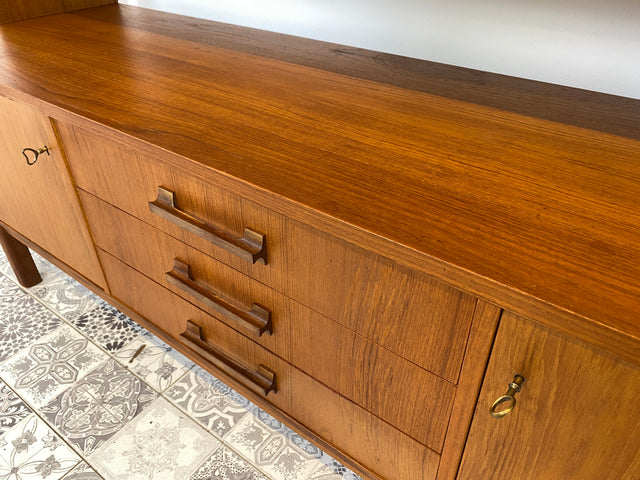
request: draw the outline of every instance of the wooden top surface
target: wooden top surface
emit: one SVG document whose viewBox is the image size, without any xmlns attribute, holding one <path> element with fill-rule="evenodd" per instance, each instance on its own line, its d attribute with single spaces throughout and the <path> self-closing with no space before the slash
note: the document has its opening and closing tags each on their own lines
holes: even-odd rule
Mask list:
<svg viewBox="0 0 640 480">
<path fill-rule="evenodd" d="M 503 96 L 475 84 L 479 103 L 456 99 L 440 91 L 438 96 L 383 74 L 380 83 L 324 64 L 323 69 L 303 65 L 302 61 L 263 57 L 230 49 L 231 39 L 216 48 L 215 33 L 225 29 L 217 24 L 122 6 L 109 6 L 79 14 L 64 14 L 0 26 L 0 93 L 46 106 L 59 107 L 212 168 L 243 185 L 254 185 L 257 192 L 279 195 L 300 208 L 357 230 L 335 227 L 339 236 L 370 239 L 369 248 L 392 255 L 430 258 L 435 274 L 495 302 L 543 322 L 552 312 L 566 312 L 557 322 L 580 318 L 605 331 L 640 340 L 640 101 L 526 83 Z M 529 88 L 538 94 L 533 116 L 524 115 L 528 100 L 515 98 Z M 625 358 L 640 358 L 640 349 L 632 342 L 623 347 Z M 566 111 L 544 116 L 558 104 Z M 412 74 L 430 79 L 428 70 Z M 544 91 L 569 93 L 545 97 Z M 474 74 L 461 82 L 472 86 Z"/>
</svg>

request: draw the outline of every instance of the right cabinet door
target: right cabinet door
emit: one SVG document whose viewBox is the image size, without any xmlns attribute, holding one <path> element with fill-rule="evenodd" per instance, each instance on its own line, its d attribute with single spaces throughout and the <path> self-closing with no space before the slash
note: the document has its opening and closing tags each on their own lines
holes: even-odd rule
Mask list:
<svg viewBox="0 0 640 480">
<path fill-rule="evenodd" d="M 465 480 L 499 479 L 526 480 L 635 480 L 640 479 L 640 368 L 620 361 L 598 350 L 556 334 L 513 314 L 505 313 L 502 318 L 476 409 L 458 477 Z M 510 413 L 501 418 L 493 418 L 490 409 L 494 401 L 506 393 L 516 373 L 526 378 L 520 392 L 515 395 L 516 405 Z"/>
</svg>

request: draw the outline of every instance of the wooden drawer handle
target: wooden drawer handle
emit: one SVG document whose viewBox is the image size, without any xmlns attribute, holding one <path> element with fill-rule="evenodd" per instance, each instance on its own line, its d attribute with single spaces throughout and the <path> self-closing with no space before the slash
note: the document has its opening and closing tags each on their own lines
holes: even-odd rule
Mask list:
<svg viewBox="0 0 640 480">
<path fill-rule="evenodd" d="M 229 356 L 217 347 L 205 341 L 202 337 L 202 332 L 201 327 L 188 319 L 185 331 L 180 335 L 182 342 L 221 370 L 235 378 L 245 385 L 258 393 L 262 393 L 266 396 L 270 392 L 277 393 L 276 380 L 276 374 L 270 369 L 260 364 L 255 372 Z"/>
<path fill-rule="evenodd" d="M 176 205 L 176 197 L 175 193 L 162 187 L 158 187 L 158 195 L 156 200 L 149 203 L 150 212 L 177 225 L 234 254 L 255 264 L 259 261 L 267 265 L 267 253 L 265 236 L 250 229 L 244 227 L 244 235 L 240 238 L 235 237 L 214 226 L 178 209 Z"/>
<path fill-rule="evenodd" d="M 174 261 L 174 266 L 171 271 L 166 273 L 166 278 L 168 282 L 184 291 L 213 309 L 241 325 L 250 329 L 259 337 L 265 332 L 272 334 L 273 331 L 270 310 L 260 304 L 252 303 L 251 311 L 245 311 L 230 303 L 220 295 L 204 284 L 193 279 L 192 273 L 189 265 L 176 258 Z"/>
</svg>

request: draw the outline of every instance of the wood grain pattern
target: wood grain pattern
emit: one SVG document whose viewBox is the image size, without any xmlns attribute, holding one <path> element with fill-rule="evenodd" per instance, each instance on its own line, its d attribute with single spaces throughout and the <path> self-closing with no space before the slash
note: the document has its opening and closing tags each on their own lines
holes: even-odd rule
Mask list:
<svg viewBox="0 0 640 480">
<path fill-rule="evenodd" d="M 242 328 L 250 330 L 254 336 L 260 336 L 265 333 L 272 334 L 273 330 L 271 319 L 271 310 L 252 301 L 249 309 L 239 305 L 232 299 L 228 299 L 216 289 L 194 278 L 190 265 L 175 257 L 173 269 L 165 274 L 165 279 L 167 283 L 176 287 L 186 293 L 188 297 L 198 301 L 198 303 L 203 304 L 236 323 Z"/>
<path fill-rule="evenodd" d="M 267 248 L 265 239 L 263 235 L 245 227 L 242 238 L 231 236 L 226 232 L 198 218 L 193 216 L 178 208 L 176 193 L 159 186 L 158 191 L 158 199 L 148 203 L 151 213 L 162 218 L 184 230 L 188 231 L 225 250 L 253 263 L 260 261 L 263 265 L 267 265 Z"/>
<path fill-rule="evenodd" d="M 373 413 L 437 452 L 442 449 L 455 393 L 454 386 L 356 333 L 282 295 L 139 221 L 84 192 L 81 197 L 91 223 L 98 246 L 145 275 L 280 356 L 319 381 Z M 256 336 L 251 328 L 241 328 L 236 322 L 166 281 L 165 273 L 173 268 L 175 257 L 190 265 L 193 276 L 200 282 L 213 286 L 235 301 L 247 306 L 255 302 L 265 306 L 272 311 L 273 335 Z M 175 339 L 179 339 L 185 326 L 171 321 L 166 324 L 156 323 Z M 383 320 L 372 316 L 371 321 L 381 325 L 389 336 L 401 335 Z M 205 335 L 212 334 L 212 322 L 205 319 L 199 322 Z M 455 349 L 458 343 L 464 348 L 465 340 L 452 338 L 443 349 Z M 117 232 L 127 231 L 129 240 L 125 239 Z M 146 316 L 152 321 L 157 321 L 154 316 Z M 109 279 L 110 285 L 115 288 L 113 280 Z"/>
<path fill-rule="evenodd" d="M 456 478 L 462 455 L 485 372 L 488 359 L 492 348 L 496 330 L 502 311 L 499 307 L 479 301 L 474 314 L 474 319 L 466 351 L 462 370 L 452 410 L 451 419 L 447 430 L 446 439 L 441 454 L 441 460 L 438 471 L 437 480 L 452 480 Z"/>
<path fill-rule="evenodd" d="M 474 103 L 459 101 L 454 89 L 473 83 L 468 71 L 457 84 L 453 71 L 429 66 L 427 77 L 400 74 L 371 62 L 371 53 L 294 47 L 279 56 L 242 39 L 221 42 L 193 32 L 207 23 L 168 25 L 173 16 L 126 14 L 138 10 L 109 9 L 8 24 L 0 29 L 0 94 L 29 102 L 57 120 L 78 184 L 92 194 L 83 193 L 100 245 L 160 283 L 176 256 L 190 262 L 196 279 L 225 288 L 247 305 L 255 298 L 274 306 L 274 336 L 257 339 L 195 299 L 176 295 L 104 254 L 116 266 L 110 277 L 119 297 L 177 337 L 193 314 L 202 326 L 204 338 L 253 363 L 273 365 L 286 396 L 276 396 L 273 404 L 328 443 L 363 462 L 378 475 L 400 478 L 454 477 L 499 309 L 479 300 L 474 325 L 470 323 L 477 296 L 558 330 L 553 334 L 511 314 L 505 316 L 479 400 L 461 470 L 462 478 L 590 478 L 638 476 L 639 461 L 637 438 L 639 418 L 621 407 L 637 395 L 640 358 L 640 223 L 639 102 L 500 80 L 468 94 Z M 274 241 L 267 265 L 249 266 L 162 219 L 150 219 L 148 208 L 160 185 L 176 191 L 181 209 L 240 234 L 247 220 Z M 488 397 L 502 394 L 515 369 L 529 378 L 515 413 L 497 426 L 481 414 Z M 558 334 L 586 339 L 618 355 L 615 359 Z M 333 60 L 352 53 L 358 65 Z M 531 100 L 512 100 L 530 87 Z M 420 69 L 413 62 L 402 62 L 401 71 Z M 501 85 L 501 99 L 491 100 L 495 85 Z M 152 18 L 166 21 L 162 27 L 149 26 Z M 315 49 L 318 63 L 303 58 Z M 496 434 L 493 445 L 485 441 L 486 432 Z M 528 386 L 535 402 L 524 403 Z M 438 72 L 449 79 L 439 88 Z M 93 193 L 122 210 L 106 206 Z"/>
<path fill-rule="evenodd" d="M 0 24 L 29 19 L 30 18 L 56 14 L 64 12 L 116 3 L 118 0 L 0 0 Z"/>
<path fill-rule="evenodd" d="M 191 160 L 173 158 L 202 176 L 299 220 L 316 225 L 398 261 L 429 271 L 475 294 L 544 323 L 555 322 L 598 344 L 617 350 L 629 360 L 639 362 L 640 265 L 632 259 L 640 257 L 640 168 L 636 160 L 640 151 L 638 141 L 301 66 L 208 46 L 74 15 L 64 15 L 53 24 L 37 19 L 4 26 L 0 60 L 7 67 L 0 72 L 0 90 L 14 95 L 38 97 L 44 108 L 70 119 L 59 107 L 88 118 L 87 127 L 97 122 L 120 130 L 137 146 L 151 143 Z M 24 38 L 27 29 L 48 38 L 51 48 L 43 52 L 35 39 Z"/>
<path fill-rule="evenodd" d="M 0 203 L 0 220 L 100 286 L 104 286 L 104 279 L 82 211 L 66 165 L 65 159 L 49 119 L 27 105 L 0 97 Z M 37 149 L 46 145 L 51 155 L 42 155 L 34 165 L 28 165 L 21 152 L 26 146 Z"/>
<path fill-rule="evenodd" d="M 514 315 L 505 313 L 502 319 L 476 410 L 459 475 L 459 480 L 476 480 L 502 478 L 517 480 L 536 480 L 540 479 L 631 480 L 640 477 L 640 411 L 637 407 L 640 388 L 640 369 L 580 343 L 563 337 Z M 518 372 L 526 378 L 512 413 L 500 420 L 489 416 L 489 408 L 495 399 L 504 394 L 508 383 Z"/>
<path fill-rule="evenodd" d="M 260 30 L 148 10 L 132 8 L 126 5 L 115 5 L 108 8 L 85 10 L 77 14 L 99 20 L 210 46 L 248 53 L 391 85 L 544 119 L 628 137 L 640 140 L 640 100 L 610 95 L 443 64 Z"/>
<path fill-rule="evenodd" d="M 254 369 L 245 366 L 244 362 L 236 360 L 232 354 L 221 349 L 216 345 L 214 336 L 214 341 L 209 341 L 205 338 L 201 326 L 191 320 L 187 320 L 185 329 L 180 335 L 180 340 L 184 345 L 193 350 L 203 357 L 217 368 L 234 377 L 238 381 L 257 393 L 267 396 L 271 392 L 277 393 L 277 382 L 275 372 L 261 364 Z"/>
<path fill-rule="evenodd" d="M 0 221 L 0 227 L 7 231 L 13 237 L 28 248 L 42 257 L 95 293 L 103 298 L 107 301 L 114 300 L 113 297 L 108 297 L 109 292 L 105 285 L 98 285 L 94 283 L 80 272 L 74 269 L 57 258 L 32 241 L 10 227 Z"/>
<path fill-rule="evenodd" d="M 322 446 L 332 445 L 351 457 L 351 464 L 365 466 L 371 472 L 364 478 L 434 480 L 439 459 L 437 454 L 324 386 L 235 331 L 218 322 L 212 325 L 213 320 L 193 305 L 174 295 L 105 252 L 100 251 L 100 256 L 113 289 L 114 296 L 144 317 L 167 325 L 176 324 L 184 328 L 186 319 L 210 323 L 210 333 L 219 346 L 250 363 L 269 365 L 278 375 L 278 394 L 268 396 L 268 401 L 281 411 L 295 418 L 297 422 L 314 432 L 312 438 L 322 439 Z M 239 386 L 238 382 L 221 371 L 213 368 L 201 357 L 199 362 L 230 385 Z M 264 406 L 269 405 L 264 398 L 248 395 Z M 247 393 L 247 389 L 240 388 L 240 392 Z"/>
<path fill-rule="evenodd" d="M 15 275 L 21 285 L 25 287 L 30 287 L 40 283 L 42 279 L 39 272 L 27 247 L 12 236 L 5 229 L 0 226 L 0 244 Z"/>
<path fill-rule="evenodd" d="M 62 0 L 19 1 L 11 0 L 0 0 L 0 24 L 23 20 L 34 17 L 59 13 L 64 11 Z"/>
<path fill-rule="evenodd" d="M 155 157 L 146 159 L 127 148 L 59 121 L 59 127 L 78 186 L 207 254 L 279 291 L 453 383 L 457 381 L 464 351 L 464 342 L 456 343 L 468 335 L 475 299 L 429 276 L 400 266 L 395 263 L 296 222 L 207 182 L 200 181 L 182 170 L 169 167 Z M 155 199 L 159 184 L 177 193 L 181 209 L 240 236 L 246 226 L 264 233 L 269 243 L 269 265 L 252 264 L 149 212 L 147 203 Z M 94 221 L 96 232 L 105 228 Z"/>
</svg>

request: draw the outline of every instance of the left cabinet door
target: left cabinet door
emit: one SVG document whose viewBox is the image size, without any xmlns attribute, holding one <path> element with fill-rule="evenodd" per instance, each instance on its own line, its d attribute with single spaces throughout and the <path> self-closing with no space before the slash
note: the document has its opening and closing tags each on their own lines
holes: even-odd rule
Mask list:
<svg viewBox="0 0 640 480">
<path fill-rule="evenodd" d="M 28 239 L 100 287 L 105 289 L 105 281 L 83 213 L 60 146 L 49 118 L 27 105 L 0 97 L 0 221 Z M 31 166 L 22 152 L 26 148 L 34 150 L 25 152 L 31 162 L 35 159 L 35 151 L 46 148 L 49 152 L 42 152 Z"/>
</svg>

